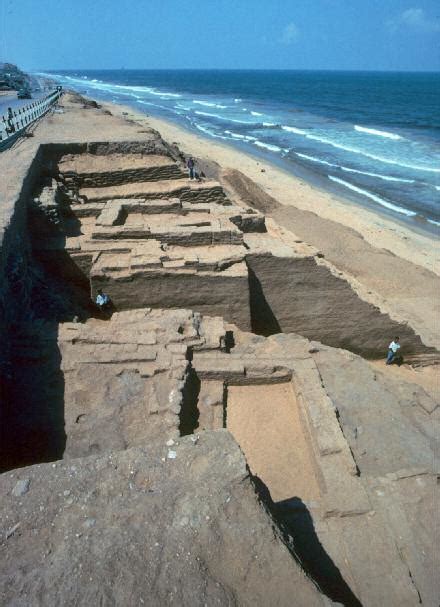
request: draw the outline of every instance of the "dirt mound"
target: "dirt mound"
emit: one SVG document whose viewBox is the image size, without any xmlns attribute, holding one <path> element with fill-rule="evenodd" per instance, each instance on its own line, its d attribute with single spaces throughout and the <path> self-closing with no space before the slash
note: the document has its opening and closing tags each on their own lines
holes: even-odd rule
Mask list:
<svg viewBox="0 0 440 607">
<path fill-rule="evenodd" d="M 271 526 L 271 520 L 259 504 L 248 476 L 244 457 L 228 431 L 220 431 L 182 439 L 168 448 L 164 443 L 146 448 L 26 468 L 0 477 L 0 487 L 4 505 L 1 547 L 9 555 L 0 562 L 0 601 L 2 605 L 62 605 L 66 606 L 115 605 L 241 605 L 318 606 L 326 604 L 317 589 L 305 576 Z"/>
</svg>

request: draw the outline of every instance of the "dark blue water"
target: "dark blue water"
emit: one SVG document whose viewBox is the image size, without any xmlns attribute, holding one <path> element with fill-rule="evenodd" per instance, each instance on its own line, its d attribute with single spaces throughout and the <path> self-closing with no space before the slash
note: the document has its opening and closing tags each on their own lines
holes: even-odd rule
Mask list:
<svg viewBox="0 0 440 607">
<path fill-rule="evenodd" d="M 320 184 L 332 191 L 336 189 L 371 206 L 396 216 L 435 226 L 440 224 L 440 73 L 395 73 L 311 72 L 289 71 L 117 70 L 113 71 L 71 71 L 50 74 L 65 85 L 100 99 L 128 104 L 138 109 L 174 121 L 209 137 L 223 140 L 252 152 L 262 154 L 298 174 L 316 176 Z"/>
</svg>

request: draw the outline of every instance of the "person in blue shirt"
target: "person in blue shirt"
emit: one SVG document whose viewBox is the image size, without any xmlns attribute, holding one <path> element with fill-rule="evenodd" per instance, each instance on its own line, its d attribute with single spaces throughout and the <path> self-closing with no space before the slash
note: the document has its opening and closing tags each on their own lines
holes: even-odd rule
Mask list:
<svg viewBox="0 0 440 607">
<path fill-rule="evenodd" d="M 96 300 L 96 304 L 101 311 L 103 311 L 109 308 L 110 306 L 110 299 L 108 295 L 104 293 L 101 289 L 98 289 L 97 294 Z"/>
<path fill-rule="evenodd" d="M 189 179 L 191 180 L 195 179 L 195 163 L 193 158 L 191 156 L 187 161 L 186 165 L 189 173 Z"/>
</svg>

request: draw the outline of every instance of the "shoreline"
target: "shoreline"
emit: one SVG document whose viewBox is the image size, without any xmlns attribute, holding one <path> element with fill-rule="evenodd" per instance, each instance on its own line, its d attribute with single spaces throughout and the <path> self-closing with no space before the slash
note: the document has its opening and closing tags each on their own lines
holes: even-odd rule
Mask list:
<svg viewBox="0 0 440 607">
<path fill-rule="evenodd" d="M 185 154 L 205 159 L 216 163 L 224 169 L 229 167 L 237 168 L 241 171 L 281 205 L 312 213 L 323 219 L 335 222 L 356 232 L 373 247 L 382 249 L 435 273 L 440 276 L 440 252 L 435 235 L 421 227 L 411 227 L 405 222 L 384 213 L 379 209 L 374 211 L 347 197 L 337 196 L 303 180 L 270 161 L 241 150 L 224 142 L 218 142 L 194 133 L 173 122 L 136 110 L 132 106 L 110 102 L 103 102 L 96 98 L 88 96 L 115 115 L 131 120 L 139 121 L 159 131 L 168 142 L 176 142 Z"/>
</svg>

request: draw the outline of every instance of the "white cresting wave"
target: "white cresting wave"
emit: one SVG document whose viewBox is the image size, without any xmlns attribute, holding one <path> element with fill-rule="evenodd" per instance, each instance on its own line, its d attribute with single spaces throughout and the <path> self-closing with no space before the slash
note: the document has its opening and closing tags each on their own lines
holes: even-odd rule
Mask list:
<svg viewBox="0 0 440 607">
<path fill-rule="evenodd" d="M 230 140 L 232 138 L 228 137 L 227 137 L 214 133 L 205 127 L 196 122 L 193 122 L 194 126 L 199 130 L 212 137 L 226 140 Z"/>
<path fill-rule="evenodd" d="M 267 150 L 279 153 L 283 152 L 287 152 L 290 150 L 286 149 L 283 149 L 275 145 L 270 144 L 262 142 L 258 140 L 256 140 L 253 144 L 259 147 L 267 149 Z"/>
<path fill-rule="evenodd" d="M 376 129 L 369 128 L 357 125 L 354 125 L 354 130 L 376 136 L 378 136 L 394 140 L 399 140 L 404 139 L 400 135 L 393 133 Z"/>
<path fill-rule="evenodd" d="M 221 109 L 225 109 L 229 106 L 214 103 L 205 101 L 196 100 L 192 100 L 192 103 L 208 107 L 212 107 Z"/>
<path fill-rule="evenodd" d="M 362 171 L 355 169 L 350 168 L 343 166 L 339 167 L 344 171 L 373 177 L 381 179 L 386 181 L 406 183 L 412 184 L 416 181 L 412 179 L 399 178 L 380 174 L 371 172 Z"/>
<path fill-rule="evenodd" d="M 413 217 L 417 215 L 417 213 L 403 208 L 385 200 L 376 195 L 372 193 L 362 189 L 352 184 L 334 176 L 328 175 L 328 178 L 332 181 L 344 186 L 345 187 L 370 199 L 384 207 L 385 207 L 398 213 L 403 214 L 409 217 Z"/>
<path fill-rule="evenodd" d="M 239 134 L 228 130 L 225 130 L 224 132 L 234 138 L 237 139 L 245 140 L 250 141 L 257 141 L 257 138 L 256 138 L 252 136 Z"/>
<path fill-rule="evenodd" d="M 440 168 L 428 167 L 409 164 L 392 159 L 386 158 L 355 148 L 334 142 L 324 137 L 313 135 L 299 128 L 287 126 L 280 126 L 283 130 L 306 137 L 307 139 L 314 140 L 351 153 L 361 155 L 380 162 L 414 170 L 424 171 L 429 172 L 440 173 Z"/>
<path fill-rule="evenodd" d="M 440 221 L 438 221 L 431 219 L 427 219 L 428 222 L 434 225 L 439 226 L 440 226 Z"/>
<path fill-rule="evenodd" d="M 200 110 L 195 110 L 195 114 L 208 117 L 212 117 L 221 120 L 229 122 L 231 122 L 253 126 L 257 126 L 256 123 L 249 122 L 231 118 L 229 117 L 211 113 L 199 111 Z"/>
<path fill-rule="evenodd" d="M 346 172 L 358 174 L 378 178 L 387 181 L 406 183 L 412 184 L 416 182 L 412 179 L 399 178 L 381 174 L 354 169 L 340 165 L 336 164 L 311 156 L 297 152 L 295 152 L 296 155 L 307 160 L 340 169 Z"/>
<path fill-rule="evenodd" d="M 263 114 L 255 111 L 251 111 L 250 113 L 254 116 L 263 116 Z"/>
</svg>

